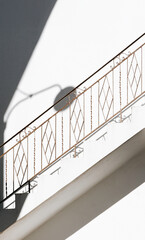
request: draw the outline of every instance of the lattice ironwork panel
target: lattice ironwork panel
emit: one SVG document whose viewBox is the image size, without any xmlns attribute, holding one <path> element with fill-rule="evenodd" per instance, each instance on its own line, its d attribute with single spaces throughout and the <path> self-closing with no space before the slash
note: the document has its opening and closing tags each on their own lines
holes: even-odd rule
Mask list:
<svg viewBox="0 0 145 240">
<path fill-rule="evenodd" d="M 74 102 L 74 103 L 71 113 L 70 120 L 71 128 L 73 135 L 74 138 L 76 143 L 79 141 L 81 136 L 83 132 L 84 120 L 83 107 L 83 100 L 80 102 L 79 98 L 76 98 Z"/>
<path fill-rule="evenodd" d="M 98 89 L 99 87 L 98 93 L 99 97 L 98 95 L 98 106 L 99 116 L 98 116 L 99 118 L 105 120 L 105 122 L 108 118 L 110 113 L 113 106 L 113 97 L 112 84 L 111 80 L 113 79 L 109 79 L 109 76 L 107 75 L 101 80 L 102 81 L 98 83 Z"/>
<path fill-rule="evenodd" d="M 23 183 L 23 182 L 27 180 L 28 169 L 28 165 L 27 152 L 26 154 L 27 150 L 25 148 L 25 144 L 21 141 L 17 146 L 14 152 L 14 169 L 15 179 L 17 179 L 17 183 L 20 187 Z"/>
<path fill-rule="evenodd" d="M 46 121 L 48 122 L 44 125 L 43 126 L 43 132 L 41 142 L 42 140 L 42 148 L 43 154 L 47 164 L 48 164 L 55 159 L 55 153 L 56 145 L 55 136 L 52 124 L 51 125 L 50 121 Z"/>
<path fill-rule="evenodd" d="M 129 94 L 128 92 L 129 96 L 131 95 L 134 99 L 137 95 L 138 92 L 138 95 L 141 91 L 141 74 L 140 63 L 137 57 L 136 53 L 134 53 L 130 58 L 128 61 L 128 67 L 127 71 L 128 75 L 128 88 Z"/>
</svg>

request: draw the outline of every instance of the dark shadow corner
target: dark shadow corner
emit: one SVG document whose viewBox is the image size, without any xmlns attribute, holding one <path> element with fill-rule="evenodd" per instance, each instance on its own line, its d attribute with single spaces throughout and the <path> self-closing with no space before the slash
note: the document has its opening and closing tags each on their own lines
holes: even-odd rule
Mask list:
<svg viewBox="0 0 145 240">
<path fill-rule="evenodd" d="M 16 89 L 30 58 L 35 47 L 46 23 L 50 15 L 57 0 L 16 0 L 0 0 L 0 85 L 0 146 L 3 142 L 3 137 L 5 126 L 3 121 L 3 117 L 8 106 Z M 2 203 L 0 209 L 0 231 L 2 231 L 16 221 L 25 200 L 27 196 L 27 193 L 22 196 L 16 196 L 16 209 L 3 209 Z M 3 198 L 3 181 L 4 177 L 3 168 L 3 161 L 1 157 L 0 162 L 0 200 L 4 199 Z M 3 150 L 2 149 L 0 153 L 1 155 Z"/>
<path fill-rule="evenodd" d="M 24 203 L 26 199 L 28 194 L 26 193 L 22 193 L 24 194 L 16 194 L 15 203 L 15 208 L 13 209 L 1 209 L 0 212 L 0 216 L 2 220 L 1 222 L 0 220 L 0 232 L 4 231 L 7 228 L 13 224 L 17 219 Z"/>
</svg>

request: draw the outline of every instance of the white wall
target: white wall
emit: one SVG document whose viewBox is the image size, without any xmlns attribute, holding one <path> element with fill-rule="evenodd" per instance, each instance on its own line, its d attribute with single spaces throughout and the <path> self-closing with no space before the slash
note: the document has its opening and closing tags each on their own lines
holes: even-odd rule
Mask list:
<svg viewBox="0 0 145 240">
<path fill-rule="evenodd" d="M 60 84 L 63 88 L 67 86 L 75 86 L 95 71 L 110 59 L 144 32 L 144 0 L 134 1 L 107 1 L 85 0 L 81 1 L 73 0 L 58 0 L 58 1 L 47 23 L 40 39 L 35 49 L 30 61 L 18 87 L 21 90 L 28 93 L 32 93 L 48 87 L 54 84 Z M 6 139 L 9 137 L 43 111 L 53 103 L 55 97 L 60 89 L 56 87 L 19 104 L 12 112 L 7 122 L 7 128 L 5 134 Z M 16 91 L 11 103 L 5 115 L 5 120 L 13 105 L 25 97 L 24 95 L 17 91 Z"/>
<path fill-rule="evenodd" d="M 74 86 L 74 87 L 95 71 L 111 58 L 142 34 L 144 30 L 145 14 L 144 16 L 145 2 L 142 0 L 135 1 L 127 0 L 118 1 L 112 0 L 108 1 L 84 0 L 58 0 L 58 1 L 47 23 L 40 39 L 34 51 L 30 61 L 18 87 L 18 89 L 30 94 L 55 84 L 60 84 L 62 88 L 69 86 Z M 69 239 L 88 239 L 88 236 L 95 240 L 97 236 L 102 240 L 109 236 L 108 239 L 137 239 L 137 234 L 139 239 L 143 239 L 143 210 L 144 212 L 143 199 L 144 185 L 143 185 L 93 221 Z M 5 139 L 7 139 L 44 110 L 53 104 L 54 99 L 59 91 L 58 86 L 21 103 L 14 108 L 10 115 L 11 108 L 18 102 L 25 97 L 20 91 L 16 90 L 13 98 L 5 115 L 5 121 L 7 121 L 7 127 L 5 133 Z M 26 204 L 23 209 L 23 216 L 29 209 L 30 203 L 28 199 Z M 139 211 L 135 211 L 135 206 L 140 206 Z M 39 204 L 39 199 L 37 196 L 37 204 Z M 52 187 L 58 189 L 58 185 Z M 134 234 L 130 233 L 132 228 Z M 138 224 L 140 218 L 140 225 L 136 225 Z M 126 225 L 130 226 L 127 229 Z"/>
</svg>

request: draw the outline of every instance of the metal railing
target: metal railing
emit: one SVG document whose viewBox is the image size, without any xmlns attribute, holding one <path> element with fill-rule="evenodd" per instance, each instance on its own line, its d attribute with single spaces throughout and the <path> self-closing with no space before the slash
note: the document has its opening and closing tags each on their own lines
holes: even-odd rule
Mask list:
<svg viewBox="0 0 145 240">
<path fill-rule="evenodd" d="M 38 175 L 65 155 L 72 150 L 76 151 L 78 145 L 92 134 L 116 116 L 120 116 L 120 123 L 122 120 L 122 112 L 134 102 L 144 95 L 145 85 L 144 72 L 145 60 L 145 40 L 144 42 L 145 33 L 137 39 L 102 67 L 80 84 L 72 91 L 55 104 L 57 104 L 61 101 L 65 102 L 65 104 L 59 111 L 54 113 L 52 110 L 54 106 L 52 106 L 11 138 L 0 147 L 4 149 L 4 153 L 0 157 L 4 162 L 4 173 L 5 183 L 4 200 L 13 194 L 25 185 L 30 182 Z M 73 93 L 76 97 L 69 97 Z"/>
</svg>

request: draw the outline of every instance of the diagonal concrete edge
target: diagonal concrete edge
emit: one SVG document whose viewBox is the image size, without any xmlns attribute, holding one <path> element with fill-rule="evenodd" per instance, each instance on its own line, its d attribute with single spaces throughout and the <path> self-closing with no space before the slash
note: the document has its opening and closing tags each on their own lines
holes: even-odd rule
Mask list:
<svg viewBox="0 0 145 240">
<path fill-rule="evenodd" d="M 62 189 L 31 212 L 10 227 L 0 235 L 0 239 L 6 240 L 9 239 L 13 240 L 22 239 L 49 239 L 61 239 L 65 239 L 94 218 L 125 196 L 134 189 L 144 182 L 145 178 L 145 129 L 143 129 L 104 158 L 90 168 Z"/>
</svg>

